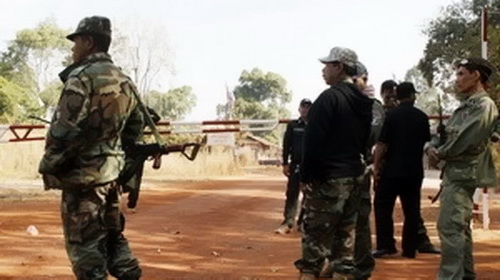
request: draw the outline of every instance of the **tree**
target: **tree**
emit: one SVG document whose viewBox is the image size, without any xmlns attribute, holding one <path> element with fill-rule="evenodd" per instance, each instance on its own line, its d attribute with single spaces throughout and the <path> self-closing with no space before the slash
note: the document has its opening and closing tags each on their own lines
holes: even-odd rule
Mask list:
<svg viewBox="0 0 500 280">
<path fill-rule="evenodd" d="M 406 72 L 405 81 L 412 82 L 419 93 L 417 94 L 416 99 L 415 105 L 429 115 L 437 115 L 439 112 L 439 106 L 437 101 L 438 99 L 438 95 L 441 100 L 441 106 L 444 114 L 451 113 L 458 103 L 450 95 L 445 93 L 440 87 L 433 86 L 429 86 L 428 81 L 424 77 L 423 73 L 419 70 L 417 66 L 415 66 Z"/>
<path fill-rule="evenodd" d="M 166 83 L 169 75 L 174 75 L 173 52 L 168 41 L 168 36 L 165 27 L 157 24 L 140 23 L 135 20 L 130 20 L 126 22 L 118 22 L 113 28 L 113 41 L 110 52 L 116 62 L 125 72 L 129 74 L 136 85 L 142 97 L 152 89 Z"/>
<path fill-rule="evenodd" d="M 271 72 L 266 73 L 256 67 L 250 71 L 243 70 L 239 79 L 239 85 L 234 88 L 235 103 L 233 116 L 238 119 L 271 119 L 286 118 L 290 116 L 290 112 L 286 108 L 286 104 L 290 102 L 292 94 L 286 87 L 286 80 L 278 74 Z M 259 133 L 255 133 L 273 141 L 277 141 L 281 132 L 275 131 L 271 133 L 267 132 Z M 224 113 L 224 105 L 220 104 L 217 106 L 219 117 Z"/>
<path fill-rule="evenodd" d="M 33 100 L 27 90 L 16 84 L 0 76 L 0 123 L 7 124 L 19 123 L 27 120 L 29 115 L 39 115 L 42 109 L 38 105 L 35 100 Z"/>
<path fill-rule="evenodd" d="M 165 93 L 163 93 L 156 91 L 152 91 L 146 95 L 145 102 L 159 114 L 163 119 L 170 120 L 180 120 L 184 118 L 187 114 L 191 112 L 192 108 L 196 105 L 196 97 L 192 91 L 192 88 L 188 86 L 183 86 L 179 88 L 175 88 L 171 89 Z"/>
<path fill-rule="evenodd" d="M 425 78 L 430 85 L 437 85 L 443 88 L 450 88 L 450 83 L 453 72 L 453 64 L 459 59 L 471 56 L 481 56 L 481 27 L 480 18 L 481 10 L 484 5 L 499 7 L 500 0 L 462 0 L 461 2 L 452 4 L 443 9 L 441 16 L 431 22 L 429 26 L 424 32 L 429 38 L 424 52 L 424 56 L 420 61 L 418 67 L 422 72 Z M 489 46 L 489 59 L 495 66 L 500 66 L 499 52 L 500 44 L 500 33 L 498 27 L 499 19 L 498 15 L 492 15 L 488 31 L 490 39 Z"/>
<path fill-rule="evenodd" d="M 234 113 L 235 117 L 240 119 L 249 118 L 256 119 L 275 118 L 288 117 L 290 114 L 285 105 L 291 101 L 291 92 L 286 89 L 286 80 L 278 74 L 270 72 L 266 73 L 256 67 L 250 72 L 244 70 L 239 79 L 240 84 L 236 86 L 233 92 L 236 100 L 235 104 Z"/>
<path fill-rule="evenodd" d="M 59 28 L 54 19 L 49 18 L 41 22 L 34 29 L 24 29 L 18 32 L 15 39 L 8 44 L 8 50 L 2 53 L 0 65 L 0 75 L 11 79 L 21 86 L 31 90 L 34 94 L 38 94 L 48 83 L 56 78 L 64 59 L 68 54 L 70 50 L 70 43 L 65 37 L 70 31 Z"/>
</svg>

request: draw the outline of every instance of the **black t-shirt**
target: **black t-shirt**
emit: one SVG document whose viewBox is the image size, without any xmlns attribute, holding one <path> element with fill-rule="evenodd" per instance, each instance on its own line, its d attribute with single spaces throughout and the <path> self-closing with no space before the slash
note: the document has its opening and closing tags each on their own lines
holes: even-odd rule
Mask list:
<svg viewBox="0 0 500 280">
<path fill-rule="evenodd" d="M 283 154 L 282 158 L 283 160 L 283 164 L 287 164 L 296 165 L 301 163 L 302 159 L 303 141 L 306 124 L 300 117 L 298 120 L 294 120 L 290 122 L 287 126 L 286 131 L 284 135 L 283 142 Z"/>
<path fill-rule="evenodd" d="M 403 102 L 398 107 L 391 110 L 387 113 L 386 117 L 379 140 L 387 145 L 387 151 L 382 172 L 382 176 L 387 177 L 423 177 L 423 148 L 425 143 L 430 140 L 430 129 L 428 117 L 425 113 L 413 106 L 413 102 Z"/>
</svg>

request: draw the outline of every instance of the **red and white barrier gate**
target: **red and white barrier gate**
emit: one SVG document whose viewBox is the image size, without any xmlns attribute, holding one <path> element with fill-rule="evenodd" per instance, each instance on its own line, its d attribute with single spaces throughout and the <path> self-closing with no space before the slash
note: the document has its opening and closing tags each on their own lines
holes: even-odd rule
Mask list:
<svg viewBox="0 0 500 280">
<path fill-rule="evenodd" d="M 270 120 L 220 120 L 195 122 L 187 121 L 160 121 L 157 125 L 159 133 L 163 135 L 176 134 L 181 134 L 216 133 L 241 132 L 272 131 L 280 124 L 288 123 L 291 120 L 285 119 L 272 119 Z M 48 125 L 0 125 L 0 143 L 31 141 L 44 140 L 45 131 Z M 146 131 L 145 134 L 151 134 L 151 131 Z"/>
<path fill-rule="evenodd" d="M 270 120 L 221 120 L 194 122 L 188 121 L 160 121 L 157 125 L 160 134 L 165 135 L 173 134 L 204 133 L 208 134 L 213 133 L 247 132 L 264 131 L 269 131 L 273 130 L 280 124 L 289 123 L 289 119 L 272 119 Z M 0 125 L 0 143 L 35 141 L 44 140 L 45 131 L 48 125 Z M 483 215 L 483 228 L 488 230 L 490 221 L 489 210 L 489 202 L 488 189 L 482 190 L 482 212 L 476 209 L 475 213 Z M 479 195 L 481 195 L 481 190 L 478 189 L 474 198 L 475 207 L 479 205 Z M 432 120 L 438 120 L 440 116 L 428 116 Z M 444 119 L 448 119 L 450 116 L 443 116 Z M 152 134 L 146 130 L 145 134 Z"/>
</svg>

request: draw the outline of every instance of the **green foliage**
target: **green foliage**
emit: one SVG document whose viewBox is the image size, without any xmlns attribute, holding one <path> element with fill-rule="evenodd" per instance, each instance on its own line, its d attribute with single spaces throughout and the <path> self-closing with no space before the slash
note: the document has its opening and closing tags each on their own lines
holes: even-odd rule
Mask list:
<svg viewBox="0 0 500 280">
<path fill-rule="evenodd" d="M 29 115 L 40 115 L 42 110 L 27 90 L 0 76 L 0 123 L 7 124 L 20 123 L 28 119 Z"/>
<path fill-rule="evenodd" d="M 481 56 L 481 21 L 480 19 L 481 9 L 484 5 L 493 6 L 498 6 L 500 1 L 496 0 L 477 0 L 473 1 L 463 0 L 461 2 L 452 4 L 444 8 L 440 17 L 431 21 L 430 25 L 424 32 L 429 38 L 424 52 L 424 56 L 420 61 L 418 67 L 422 72 L 425 78 L 430 85 L 440 85 L 444 82 L 444 87 L 450 86 L 449 81 L 453 72 L 452 65 L 459 59 L 474 56 Z M 499 30 L 496 24 L 488 25 L 488 33 L 490 38 L 489 47 L 489 58 L 495 65 L 499 66 L 498 53 L 500 34 Z M 491 22 L 496 22 L 500 15 L 496 14 L 490 14 Z"/>
<path fill-rule="evenodd" d="M 189 86 L 181 86 L 183 87 L 175 88 L 171 89 L 165 93 L 157 92 L 159 91 L 152 91 L 145 96 L 145 102 L 148 106 L 152 108 L 164 119 L 173 121 L 174 120 L 180 120 L 184 118 L 187 114 L 191 112 L 192 108 L 196 105 L 196 97 L 192 91 L 192 88 Z"/>
<path fill-rule="evenodd" d="M 439 106 L 437 101 L 439 95 L 441 99 L 441 103 L 443 114 L 447 114 L 451 113 L 456 106 L 456 100 L 449 94 L 445 94 L 441 88 L 435 87 L 430 87 L 422 72 L 416 66 L 407 71 L 405 76 L 405 80 L 413 83 L 416 89 L 419 93 L 416 97 L 415 105 L 429 115 L 438 115 L 439 110 Z"/>
<path fill-rule="evenodd" d="M 290 113 L 285 105 L 291 101 L 292 93 L 286 88 L 287 84 L 285 79 L 278 74 L 271 72 L 266 73 L 256 67 L 251 71 L 242 71 L 239 80 L 240 84 L 234 88 L 235 103 L 234 108 L 226 104 L 218 104 L 217 109 L 218 117 L 229 116 L 229 115 L 237 119 L 276 119 L 289 117 Z M 254 134 L 265 138 L 276 143 L 280 137 L 283 131 L 275 130 L 271 132 L 259 132 Z"/>
<path fill-rule="evenodd" d="M 291 114 L 285 107 L 291 100 L 291 92 L 286 89 L 286 80 L 278 74 L 270 72 L 266 73 L 256 67 L 250 72 L 244 70 L 239 79 L 240 84 L 233 91 L 236 99 L 234 111 L 234 117 L 238 119 L 259 119 L 282 118 L 287 117 Z"/>
<path fill-rule="evenodd" d="M 25 120 L 27 115 L 43 115 L 47 107 L 55 105 L 60 91 L 60 82 L 53 82 L 58 80 L 57 74 L 61 69 L 62 63 L 69 53 L 71 43 L 64 36 L 70 32 L 58 27 L 53 18 L 40 22 L 34 29 L 24 29 L 17 32 L 15 39 L 8 43 L 7 50 L 0 54 L 0 75 L 2 79 L 2 107 L 0 111 L 0 119 L 4 122 L 16 123 Z"/>
<path fill-rule="evenodd" d="M 240 85 L 235 88 L 234 93 L 235 97 L 249 101 L 266 102 L 278 103 L 283 104 L 291 101 L 291 93 L 286 88 L 286 80 L 278 74 L 270 72 L 266 73 L 256 67 L 250 72 L 244 70 L 239 79 Z"/>
<path fill-rule="evenodd" d="M 69 53 L 71 44 L 65 37 L 70 31 L 59 28 L 54 19 L 48 19 L 41 22 L 34 29 L 24 29 L 18 32 L 15 39 L 9 43 L 7 51 L 2 53 L 0 61 L 0 75 L 16 80 L 20 85 L 29 89 L 37 93 L 51 80 L 57 79 L 56 73 L 62 65 L 65 56 Z"/>
</svg>

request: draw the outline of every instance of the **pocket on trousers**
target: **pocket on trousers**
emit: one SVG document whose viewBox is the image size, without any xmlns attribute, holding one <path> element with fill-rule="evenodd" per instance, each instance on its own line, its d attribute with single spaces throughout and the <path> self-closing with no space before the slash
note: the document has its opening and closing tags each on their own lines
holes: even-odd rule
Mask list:
<svg viewBox="0 0 500 280">
<path fill-rule="evenodd" d="M 67 220 L 67 233 L 69 242 L 74 243 L 82 243 L 88 240 L 90 240 L 98 236 L 103 229 L 102 223 L 97 212 L 85 212 L 79 213 L 70 214 Z"/>
</svg>

